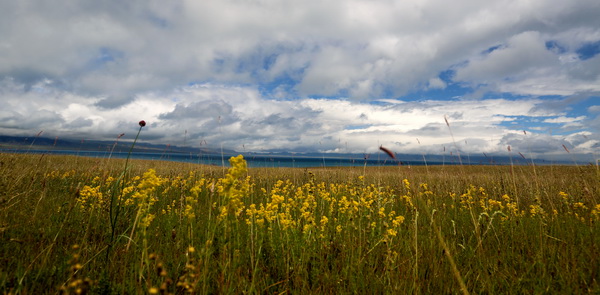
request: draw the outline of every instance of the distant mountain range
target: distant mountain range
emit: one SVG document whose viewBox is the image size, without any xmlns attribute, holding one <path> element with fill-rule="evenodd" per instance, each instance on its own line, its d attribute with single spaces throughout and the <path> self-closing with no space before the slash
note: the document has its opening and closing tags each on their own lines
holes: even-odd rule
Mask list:
<svg viewBox="0 0 600 295">
<path fill-rule="evenodd" d="M 170 145 L 153 144 L 137 142 L 133 151 L 134 153 L 184 154 L 195 155 L 202 154 L 207 156 L 212 155 L 232 155 L 243 154 L 247 157 L 258 157 L 276 159 L 290 158 L 303 159 L 313 158 L 342 159 L 359 162 L 365 160 L 365 156 L 371 161 L 376 160 L 393 162 L 384 153 L 370 155 L 343 153 L 336 154 L 312 152 L 308 153 L 270 152 L 241 152 L 233 150 L 205 147 L 185 147 Z M 132 144 L 131 140 L 108 141 L 94 140 L 80 140 L 37 137 L 0 136 L 0 152 L 21 151 L 84 151 L 103 152 L 128 153 Z M 415 165 L 422 165 L 426 162 L 427 164 L 436 165 L 444 164 L 448 165 L 457 164 L 490 165 L 504 165 L 512 163 L 522 165 L 532 164 L 532 160 L 519 157 L 510 158 L 506 156 L 488 155 L 483 153 L 479 155 L 470 154 L 462 155 L 460 159 L 455 155 L 430 155 L 396 154 L 397 162 Z M 557 162 L 550 162 L 543 160 L 533 160 L 533 163 L 542 165 L 547 164 L 566 164 Z"/>
<path fill-rule="evenodd" d="M 127 140 L 112 141 L 86 140 L 56 139 L 41 137 L 30 137 L 4 136 L 0 135 L 0 150 L 9 150 L 13 149 L 20 150 L 60 150 L 83 151 L 98 151 L 102 152 L 106 151 L 123 152 L 129 152 L 133 141 Z M 138 141 L 135 146 L 133 152 L 140 153 L 146 152 L 153 153 L 165 153 L 163 152 L 189 154 L 187 153 L 221 154 L 221 149 L 189 147 L 184 147 L 169 145 L 164 145 L 144 143 Z M 236 153 L 232 150 L 223 150 L 223 153 Z"/>
</svg>

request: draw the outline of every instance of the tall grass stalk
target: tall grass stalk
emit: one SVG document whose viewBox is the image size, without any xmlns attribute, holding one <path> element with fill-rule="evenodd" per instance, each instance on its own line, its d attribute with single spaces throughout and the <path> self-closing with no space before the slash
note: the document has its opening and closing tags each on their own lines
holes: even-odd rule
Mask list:
<svg viewBox="0 0 600 295">
<path fill-rule="evenodd" d="M 426 169 L 428 172 L 428 165 L 426 160 L 425 153 L 426 152 L 422 151 L 421 152 L 423 158 L 423 162 Z M 418 138 L 416 139 L 419 145 L 420 145 L 420 142 Z"/>
<path fill-rule="evenodd" d="M 462 277 L 454 259 L 449 248 L 446 243 L 445 239 L 443 237 L 440 229 L 437 225 L 434 217 L 432 212 L 431 217 L 431 224 L 438 240 L 444 251 L 444 253 L 452 269 L 452 272 L 459 284 L 461 293 L 466 295 L 470 294 L 466 285 Z"/>
<path fill-rule="evenodd" d="M 108 158 L 110 160 L 114 151 L 114 150 L 118 144 L 119 139 L 126 134 L 122 133 L 118 135 L 112 147 L 111 148 Z"/>
<path fill-rule="evenodd" d="M 147 124 L 143 120 L 139 122 L 139 128 L 135 138 L 130 148 L 125 161 L 124 167 L 121 173 L 116 182 L 115 182 L 111 191 L 109 207 L 109 211 L 110 235 L 110 239 L 107 247 L 106 256 L 106 262 L 108 265 L 109 256 L 115 241 L 116 229 L 117 224 L 122 207 L 123 196 L 123 190 L 128 173 L 129 166 L 128 166 L 132 152 L 138 139 L 142 129 Z M 118 185 L 121 188 L 117 189 Z"/>
<path fill-rule="evenodd" d="M 450 133 L 453 143 L 454 146 L 457 153 L 458 158 L 460 166 L 462 166 L 463 165 L 459 149 L 454 138 L 454 136 L 447 117 L 448 116 L 444 115 L 444 119 Z"/>
<path fill-rule="evenodd" d="M 32 141 L 32 142 L 29 146 L 27 151 L 29 152 L 33 146 L 35 142 L 43 132 L 43 130 L 39 132 L 38 132 Z"/>
<path fill-rule="evenodd" d="M 419 282 L 419 255 L 418 232 L 418 223 L 419 211 L 415 208 L 414 215 L 414 223 L 413 221 L 414 228 L 413 237 L 414 245 L 413 243 L 414 252 L 414 256 L 413 277 L 413 291 L 415 294 L 419 294 L 420 289 Z"/>
</svg>

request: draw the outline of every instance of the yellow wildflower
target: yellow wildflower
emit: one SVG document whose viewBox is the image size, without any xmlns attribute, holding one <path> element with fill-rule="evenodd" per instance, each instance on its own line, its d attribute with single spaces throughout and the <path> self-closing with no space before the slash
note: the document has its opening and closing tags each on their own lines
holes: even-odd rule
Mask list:
<svg viewBox="0 0 600 295">
<path fill-rule="evenodd" d="M 593 209 L 591 212 L 592 215 L 597 218 L 600 218 L 600 204 L 597 204 Z"/>
<path fill-rule="evenodd" d="M 544 216 L 545 215 L 545 211 L 541 207 L 540 205 L 530 205 L 530 214 L 533 216 L 540 215 Z"/>
<path fill-rule="evenodd" d="M 387 217 L 386 216 L 385 209 L 384 207 L 381 207 L 378 212 L 378 215 L 383 218 Z"/>
<path fill-rule="evenodd" d="M 391 229 L 391 228 L 387 230 L 387 235 L 390 236 L 395 237 L 397 235 L 397 231 L 395 229 Z"/>
<path fill-rule="evenodd" d="M 392 223 L 394 227 L 398 227 L 403 223 L 405 219 L 404 216 L 398 215 L 400 216 L 396 216 L 395 218 L 392 222 Z"/>
<path fill-rule="evenodd" d="M 410 190 L 410 183 L 407 179 L 403 179 L 402 181 L 406 190 Z"/>
<path fill-rule="evenodd" d="M 322 216 L 320 222 L 321 230 L 322 232 L 325 231 L 326 226 L 329 220 L 326 216 Z"/>
</svg>

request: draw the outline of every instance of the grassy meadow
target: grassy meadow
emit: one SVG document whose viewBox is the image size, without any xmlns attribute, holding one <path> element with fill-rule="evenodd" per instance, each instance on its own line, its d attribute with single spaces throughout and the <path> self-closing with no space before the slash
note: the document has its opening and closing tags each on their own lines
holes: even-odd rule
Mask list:
<svg viewBox="0 0 600 295">
<path fill-rule="evenodd" d="M 332 294 L 349 293 L 372 294 L 525 293 L 600 294 L 600 172 L 596 166 L 471 166 L 304 168 L 247 168 L 243 157 L 233 157 L 229 168 L 170 162 L 129 160 L 111 159 L 97 159 L 67 156 L 0 154 L 0 289 L 2 294 L 301 294 Z"/>
</svg>

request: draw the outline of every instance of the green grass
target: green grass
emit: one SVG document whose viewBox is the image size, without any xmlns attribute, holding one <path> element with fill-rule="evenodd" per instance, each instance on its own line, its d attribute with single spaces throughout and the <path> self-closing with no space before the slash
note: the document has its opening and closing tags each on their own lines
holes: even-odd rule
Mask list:
<svg viewBox="0 0 600 295">
<path fill-rule="evenodd" d="M 131 160 L 129 169 L 123 174 L 125 161 L 64 156 L 0 154 L 0 289 L 3 294 L 29 294 L 90 292 L 96 294 L 175 293 L 304 293 L 327 294 L 352 293 L 599 293 L 600 174 L 594 166 L 466 166 L 318 168 L 310 169 L 259 168 L 246 170 L 241 159 L 234 160 L 235 169 L 170 162 Z"/>
</svg>

